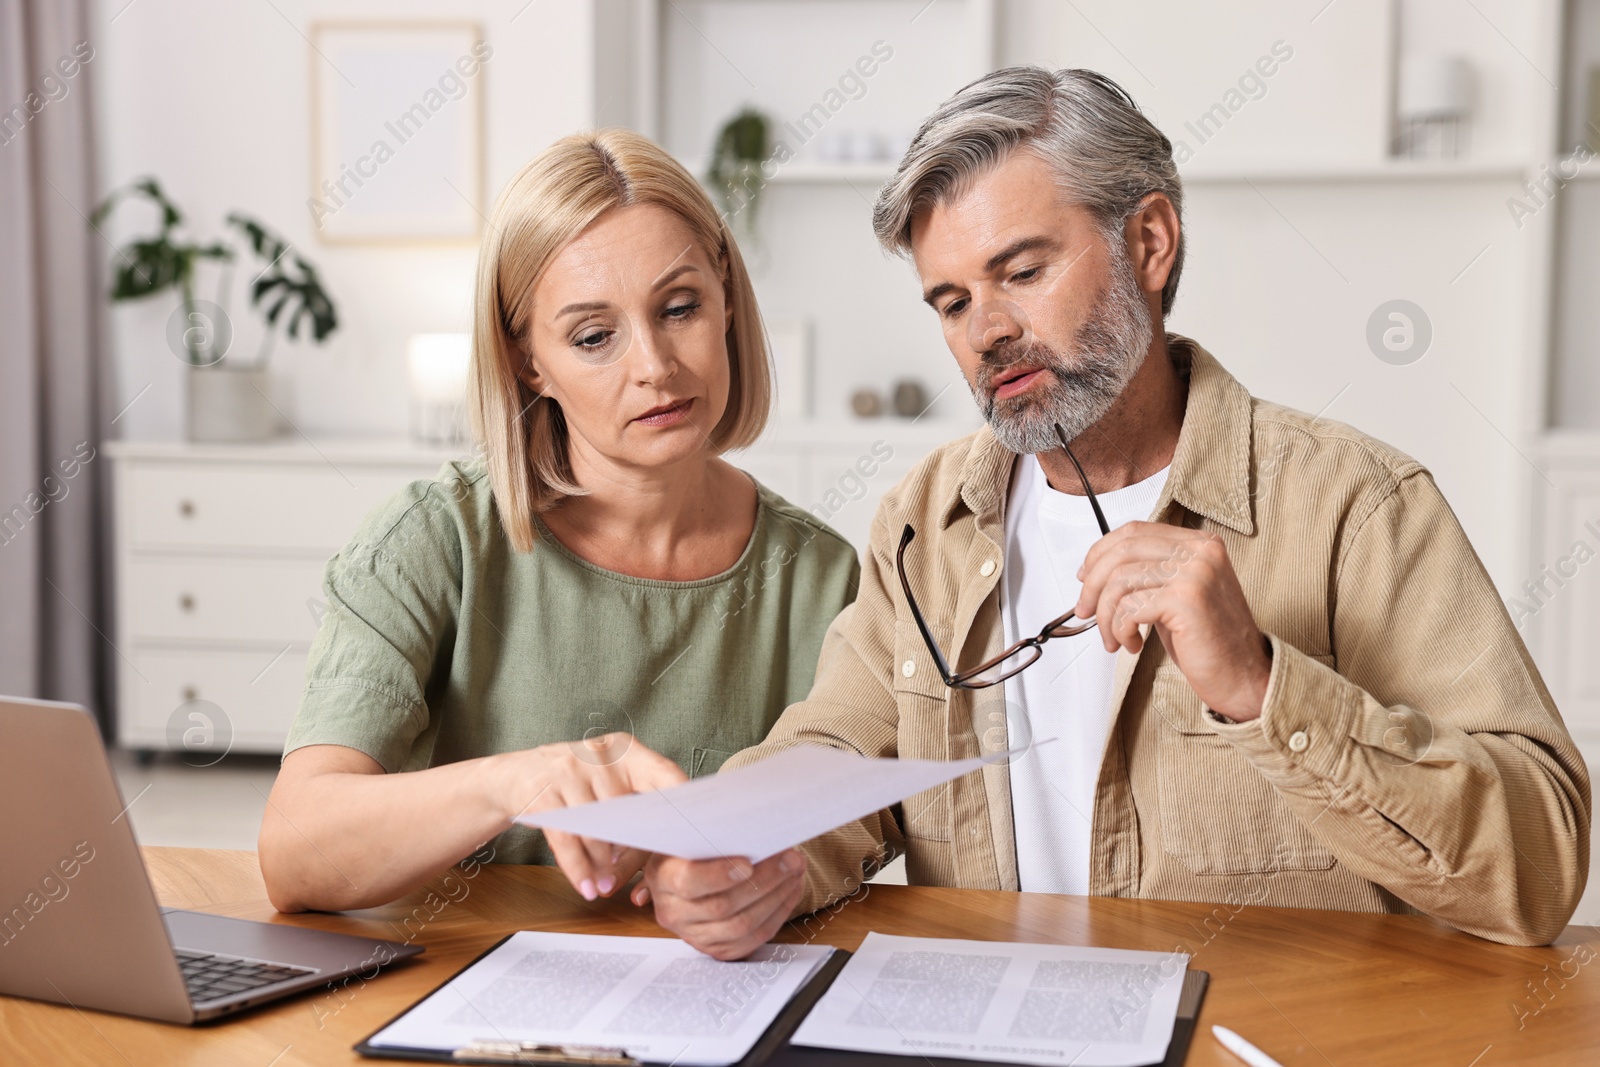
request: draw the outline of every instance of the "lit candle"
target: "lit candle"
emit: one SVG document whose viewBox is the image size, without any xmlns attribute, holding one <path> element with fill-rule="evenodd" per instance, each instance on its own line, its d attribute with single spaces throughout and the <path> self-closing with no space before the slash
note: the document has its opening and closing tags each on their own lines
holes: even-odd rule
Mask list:
<svg viewBox="0 0 1600 1067">
<path fill-rule="evenodd" d="M 470 335 L 463 333 L 432 333 L 412 335 L 408 344 L 408 364 L 412 395 L 418 400 L 453 404 L 461 402 L 465 397 L 467 371 L 470 358 Z"/>
<path fill-rule="evenodd" d="M 431 333 L 412 335 L 408 342 L 407 359 L 413 413 L 412 430 L 414 436 L 429 442 L 456 442 L 462 439 L 460 411 L 466 396 L 466 388 L 471 349 L 470 335 L 465 333 Z"/>
</svg>

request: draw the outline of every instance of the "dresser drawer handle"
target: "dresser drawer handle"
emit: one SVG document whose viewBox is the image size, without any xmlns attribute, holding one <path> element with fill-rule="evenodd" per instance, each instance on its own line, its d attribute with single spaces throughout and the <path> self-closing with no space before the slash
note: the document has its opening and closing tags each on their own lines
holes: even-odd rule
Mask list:
<svg viewBox="0 0 1600 1067">
<path fill-rule="evenodd" d="M 185 702 L 193 701 L 198 698 L 198 689 L 194 686 L 184 686 L 181 692 L 182 697 Z"/>
<path fill-rule="evenodd" d="M 178 510 L 180 515 L 186 518 L 194 517 L 196 509 L 194 503 L 190 500 L 185 499 L 180 501 L 178 505 Z"/>
<path fill-rule="evenodd" d="M 190 594 L 184 593 L 179 596 L 178 601 L 178 605 L 183 612 L 191 612 L 195 609 L 196 603 L 195 598 Z"/>
</svg>

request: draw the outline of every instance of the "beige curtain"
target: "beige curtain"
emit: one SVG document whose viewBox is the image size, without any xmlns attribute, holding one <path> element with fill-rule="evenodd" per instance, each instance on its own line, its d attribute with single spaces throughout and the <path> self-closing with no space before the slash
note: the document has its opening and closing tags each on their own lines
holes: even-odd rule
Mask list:
<svg viewBox="0 0 1600 1067">
<path fill-rule="evenodd" d="M 111 431 L 104 341 L 103 261 L 112 252 L 87 224 L 98 186 L 93 169 L 91 92 L 99 27 L 91 24 L 87 0 L 0 0 L 0 694 L 71 700 L 108 714 L 108 668 L 113 656 L 104 573 L 108 466 L 101 442 Z"/>
</svg>

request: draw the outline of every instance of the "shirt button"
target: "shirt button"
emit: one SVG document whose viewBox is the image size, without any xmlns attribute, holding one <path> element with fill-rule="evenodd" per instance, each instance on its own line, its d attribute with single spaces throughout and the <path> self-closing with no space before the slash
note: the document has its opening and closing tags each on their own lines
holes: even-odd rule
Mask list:
<svg viewBox="0 0 1600 1067">
<path fill-rule="evenodd" d="M 969 837 L 976 838 L 980 836 L 980 828 L 976 825 L 969 826 Z"/>
<path fill-rule="evenodd" d="M 992 559 L 984 561 L 979 569 L 981 577 L 989 577 L 996 571 L 996 564 Z"/>
<path fill-rule="evenodd" d="M 905 678 L 910 678 L 915 674 L 916 668 L 914 660 L 908 659 L 901 665 L 901 672 Z"/>
<path fill-rule="evenodd" d="M 1310 742 L 1306 731 L 1296 731 L 1290 736 L 1288 744 L 1291 750 L 1297 753 L 1305 751 L 1308 747 Z"/>
</svg>

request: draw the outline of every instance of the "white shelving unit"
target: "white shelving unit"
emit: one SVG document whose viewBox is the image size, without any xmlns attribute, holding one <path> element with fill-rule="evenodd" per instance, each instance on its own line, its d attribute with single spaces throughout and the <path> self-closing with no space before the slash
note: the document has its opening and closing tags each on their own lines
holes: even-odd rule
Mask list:
<svg viewBox="0 0 1600 1067">
<path fill-rule="evenodd" d="M 851 420 L 813 420 L 773 424 L 757 445 L 728 459 L 792 502 L 826 522 L 858 548 L 858 552 L 865 552 L 872 517 L 884 493 L 912 470 L 916 463 L 937 447 L 972 432 L 982 424 L 975 411 L 968 419 L 951 418 L 912 420 L 891 416 Z"/>
<path fill-rule="evenodd" d="M 1533 483 L 1535 529 L 1528 584 L 1512 593 L 1512 605 L 1570 730 L 1591 755 L 1600 750 L 1600 667 L 1594 651 L 1600 644 L 1600 566 L 1587 560 L 1600 549 L 1600 368 L 1600 347 L 1594 327 L 1600 323 L 1592 296 L 1600 285 L 1600 257 L 1594 252 L 1600 215 L 1599 156 L 1583 166 L 1530 221 L 1542 237 L 1544 257 L 1536 282 L 1544 317 L 1540 339 L 1548 368 L 1547 406 L 1533 457 L 1541 472 Z M 1569 0 L 1558 5 L 1563 35 L 1547 69 L 1558 71 L 1552 93 L 1554 155 L 1546 162 L 1553 170 L 1581 141 L 1600 146 L 1600 134 L 1587 128 L 1600 117 L 1590 112 L 1587 88 L 1590 71 L 1600 69 L 1600 0 Z"/>
<path fill-rule="evenodd" d="M 897 163 L 890 161 L 835 162 L 798 159 L 775 167 L 771 177 L 765 180 L 772 184 L 843 183 L 856 182 L 865 183 L 875 188 L 892 177 Z M 709 166 L 703 159 L 683 159 L 682 163 L 692 174 L 703 175 Z"/>
<path fill-rule="evenodd" d="M 1392 159 L 1363 165 L 1328 165 L 1264 164 L 1252 167 L 1197 167 L 1179 170 L 1185 184 L 1247 184 L 1252 182 L 1282 184 L 1424 182 L 1428 183 L 1516 179 L 1537 170 L 1537 165 L 1517 160 L 1490 161 L 1472 160 L 1448 161 L 1420 161 Z"/>
<path fill-rule="evenodd" d="M 1600 638 L 1600 433 L 1552 430 L 1544 436 L 1537 458 L 1549 483 L 1541 486 L 1536 560 L 1526 586 L 1512 593 L 1512 611 L 1527 636 L 1534 637 L 1543 674 L 1573 735 L 1591 753 L 1600 747 L 1600 658 L 1594 654 Z"/>
</svg>

